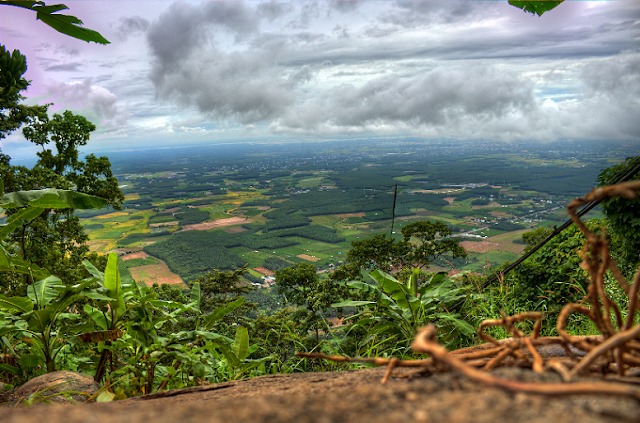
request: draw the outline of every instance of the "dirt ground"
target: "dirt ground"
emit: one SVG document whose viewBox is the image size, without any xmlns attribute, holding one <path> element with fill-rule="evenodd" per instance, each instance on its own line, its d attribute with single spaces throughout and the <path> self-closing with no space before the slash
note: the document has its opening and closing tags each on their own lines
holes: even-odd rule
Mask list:
<svg viewBox="0 0 640 423">
<path fill-rule="evenodd" d="M 305 254 L 299 254 L 301 255 L 297 255 L 297 257 L 305 260 L 315 262 L 321 260 L 321 258 Z"/>
<path fill-rule="evenodd" d="M 253 223 L 246 218 L 238 217 L 234 217 L 230 218 L 218 219 L 211 222 L 200 223 L 200 224 L 185 225 L 182 230 L 177 232 L 183 232 L 193 230 L 208 230 L 213 228 L 230 226 L 243 224 L 244 223 Z"/>
<path fill-rule="evenodd" d="M 166 263 L 162 262 L 162 263 L 133 267 L 129 269 L 134 280 L 143 282 L 150 286 L 154 283 L 163 284 L 184 284 L 180 276 L 170 271 Z"/>
<path fill-rule="evenodd" d="M 132 259 L 144 258 L 149 256 L 148 254 L 142 251 L 136 251 L 138 252 L 130 253 L 120 257 L 120 259 L 124 261 Z"/>
<path fill-rule="evenodd" d="M 0 420 L 7 423 L 32 423 L 43 421 L 50 423 L 104 423 L 108 422 L 201 423 L 255 422 L 304 423 L 308 422 L 327 423 L 439 422 L 454 423 L 538 422 L 543 423 L 574 422 L 640 422 L 640 403 L 634 399 L 615 397 L 577 395 L 564 397 L 545 397 L 531 394 L 513 393 L 483 386 L 450 372 L 431 375 L 420 375 L 408 369 L 396 369 L 396 376 L 384 385 L 380 383 L 384 367 L 345 372 L 309 373 L 286 375 L 270 375 L 246 380 L 158 393 L 111 403 L 81 405 L 41 406 L 30 409 L 0 408 Z M 536 374 L 529 370 L 514 368 L 501 368 L 493 372 L 504 378 L 543 382 L 559 382 L 559 377 L 552 373 Z"/>
</svg>

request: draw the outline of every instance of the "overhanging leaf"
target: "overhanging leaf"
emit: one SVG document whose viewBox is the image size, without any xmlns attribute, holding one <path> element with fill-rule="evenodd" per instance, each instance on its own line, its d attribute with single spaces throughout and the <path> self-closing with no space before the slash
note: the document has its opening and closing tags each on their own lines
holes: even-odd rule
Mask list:
<svg viewBox="0 0 640 423">
<path fill-rule="evenodd" d="M 513 1 L 509 0 L 509 4 L 518 8 L 522 9 L 527 12 L 540 16 L 544 13 L 556 7 L 565 0 L 557 1 Z"/>
<path fill-rule="evenodd" d="M 62 4 L 46 5 L 41 1 L 2 1 L 0 4 L 11 5 L 31 10 L 36 12 L 36 18 L 42 21 L 57 31 L 78 39 L 89 42 L 95 42 L 101 44 L 109 44 L 109 42 L 97 32 L 89 29 L 78 26 L 82 24 L 81 20 L 74 16 L 53 13 L 69 8 Z"/>
<path fill-rule="evenodd" d="M 190 296 L 190 301 L 192 305 L 193 308 L 199 311 L 200 310 L 201 298 L 201 293 L 200 284 L 196 282 L 197 283 L 194 283 L 191 289 Z"/>
<path fill-rule="evenodd" d="M 357 301 L 353 300 L 351 301 L 345 301 L 331 304 L 331 307 L 335 308 L 350 307 L 357 307 L 365 305 L 370 305 L 377 304 L 376 302 L 370 301 Z"/>
<path fill-rule="evenodd" d="M 49 188 L 40 190 L 18 191 L 5 194 L 0 198 L 0 207 L 7 208 L 12 208 L 28 206 L 47 208 L 61 208 L 94 209 L 108 206 L 107 200 L 100 197 L 77 192 L 72 190 L 67 190 Z"/>
</svg>

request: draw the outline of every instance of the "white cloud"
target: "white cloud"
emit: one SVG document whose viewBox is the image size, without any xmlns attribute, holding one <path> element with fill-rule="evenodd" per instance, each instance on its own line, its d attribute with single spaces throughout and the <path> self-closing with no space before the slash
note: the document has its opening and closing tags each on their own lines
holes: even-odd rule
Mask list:
<svg viewBox="0 0 640 423">
<path fill-rule="evenodd" d="M 107 129 L 113 129 L 125 125 L 130 115 L 125 108 L 119 105 L 116 95 L 105 88 L 92 84 L 91 78 L 87 78 L 80 82 L 67 83 L 54 81 L 50 79 L 45 82 L 46 101 L 55 103 L 54 109 L 67 108 L 71 108 L 80 111 L 87 110 L 94 114 L 100 120 L 99 124 L 106 126 Z"/>
</svg>

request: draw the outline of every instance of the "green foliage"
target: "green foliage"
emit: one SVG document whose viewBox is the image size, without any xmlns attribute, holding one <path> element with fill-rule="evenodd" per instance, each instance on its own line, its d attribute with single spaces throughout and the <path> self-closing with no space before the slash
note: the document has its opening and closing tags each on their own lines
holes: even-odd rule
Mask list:
<svg viewBox="0 0 640 423">
<path fill-rule="evenodd" d="M 547 335 L 555 335 L 555 320 L 562 307 L 569 302 L 579 302 L 585 294 L 588 283 L 587 273 L 579 267 L 582 260 L 579 254 L 585 241 L 584 237 L 579 229 L 572 225 L 556 236 L 530 257 L 506 275 L 500 286 L 506 288 L 510 293 L 512 309 L 508 309 L 505 304 L 504 313 L 513 314 L 517 310 L 539 311 L 545 313 L 543 332 Z M 527 240 L 535 243 L 547 233 L 537 230 L 528 233 Z M 588 221 L 587 226 L 596 233 L 600 233 L 601 221 Z"/>
<path fill-rule="evenodd" d="M 48 276 L 48 272 L 12 253 L 15 249 L 4 240 L 15 230 L 28 224 L 40 215 L 45 209 L 68 208 L 72 207 L 83 208 L 100 208 L 107 202 L 102 199 L 73 191 L 50 189 L 30 191 L 20 191 L 3 195 L 0 199 L 0 207 L 22 208 L 8 218 L 6 225 L 0 228 L 0 272 L 13 272 L 41 279 Z"/>
<path fill-rule="evenodd" d="M 87 238 L 73 208 L 103 207 L 109 205 L 118 208 L 123 198 L 116 179 L 112 174 L 107 157 L 97 158 L 91 154 L 80 162 L 78 147 L 85 145 L 94 126 L 81 116 L 76 116 L 69 112 L 49 118 L 46 112 L 48 106 L 25 110 L 16 105 L 19 98 L 15 97 L 12 103 L 3 104 L 3 111 L 7 108 L 17 109 L 18 121 L 28 123 L 23 132 L 27 139 L 42 147 L 37 165 L 31 169 L 20 166 L 11 166 L 8 156 L 0 154 L 0 173 L 4 187 L 9 193 L 3 205 L 8 216 L 21 215 L 27 203 L 44 211 L 35 219 L 16 219 L 20 224 L 7 239 L 18 259 L 48 270 L 69 284 L 77 283 L 86 276 L 80 262 L 88 256 L 89 249 L 85 244 Z M 21 277 L 18 272 L 0 274 L 0 285 L 11 288 L 15 293 L 25 289 L 25 285 L 33 282 L 32 276 Z M 50 142 L 56 146 L 56 154 L 44 147 Z M 101 197 L 100 204 L 83 193 Z M 50 187 L 50 191 L 34 192 L 43 186 Z"/>
<path fill-rule="evenodd" d="M 17 95 L 21 91 L 27 88 L 29 81 L 21 77 L 27 71 L 26 57 L 21 54 L 18 50 L 13 50 L 12 54 L 2 45 L 0 45 L 0 98 L 6 98 Z"/>
<path fill-rule="evenodd" d="M 299 237 L 330 243 L 337 243 L 344 242 L 345 239 L 337 235 L 337 231 L 335 229 L 320 225 L 314 225 L 310 226 L 306 226 L 269 232 L 269 235 L 279 237 Z"/>
<path fill-rule="evenodd" d="M 417 287 L 418 274 L 409 278 L 408 283 L 403 283 L 392 276 L 377 269 L 370 273 L 376 284 L 369 284 L 358 280 L 346 283 L 356 298 L 366 298 L 362 300 L 349 300 L 331 304 L 335 308 L 350 307 L 357 307 L 359 312 L 347 318 L 353 322 L 348 329 L 363 328 L 366 335 L 359 343 L 359 348 L 366 350 L 371 348 L 372 344 L 378 345 L 383 344 L 392 351 L 404 355 L 408 353 L 410 344 L 419 328 L 433 322 L 439 329 L 440 337 L 449 347 L 461 346 L 475 335 L 474 329 L 457 314 L 452 314 L 448 312 L 452 305 L 463 297 L 463 292 L 454 279 L 450 278 L 443 272 L 430 275 L 421 286 Z"/>
<path fill-rule="evenodd" d="M 466 252 L 459 244 L 459 240 L 450 238 L 451 231 L 443 222 L 419 221 L 407 225 L 402 228 L 402 239 L 388 238 L 383 234 L 379 234 L 364 240 L 351 242 L 352 247 L 347 254 L 348 263 L 339 267 L 330 278 L 337 280 L 359 279 L 361 270 L 368 269 L 377 269 L 388 272 L 393 269 L 408 272 L 414 267 L 423 268 L 428 268 L 430 264 L 444 254 L 448 254 L 453 259 L 466 256 Z"/>
<path fill-rule="evenodd" d="M 471 202 L 471 205 L 478 206 L 482 206 L 487 205 L 492 201 L 488 199 L 476 199 Z"/>
<path fill-rule="evenodd" d="M 187 231 L 172 235 L 170 239 L 144 247 L 145 252 L 164 261 L 172 271 L 178 274 L 186 281 L 217 269 L 224 270 L 233 270 L 242 267 L 246 262 L 228 249 L 241 246 L 254 250 L 263 249 L 273 250 L 290 246 L 297 245 L 296 241 L 279 237 L 274 235 L 260 235 L 250 232 L 231 234 L 221 231 Z"/>
<path fill-rule="evenodd" d="M 97 32 L 87 28 L 81 27 L 82 21 L 74 16 L 55 13 L 62 10 L 66 10 L 69 8 L 63 4 L 45 5 L 44 1 L 13 1 L 1 0 L 0 5 L 7 5 L 19 7 L 34 11 L 36 12 L 36 19 L 40 20 L 57 31 L 66 35 L 88 42 L 93 42 L 104 45 L 110 43 Z"/>
<path fill-rule="evenodd" d="M 60 280 L 54 276 L 50 276 L 35 283 L 30 286 L 27 293 L 30 304 L 22 297 L 5 297 L 0 295 L 0 309 L 11 313 L 10 318 L 14 323 L 5 327 L 0 327 L 0 338 L 13 333 L 20 333 L 29 338 L 33 354 L 45 367 L 48 373 L 56 370 L 55 361 L 57 356 L 63 349 L 66 342 L 63 331 L 56 330 L 59 320 L 63 318 L 75 319 L 80 316 L 67 313 L 67 308 L 77 300 L 81 293 L 92 281 L 86 281 L 75 286 L 62 285 Z"/>
<path fill-rule="evenodd" d="M 332 303 L 336 302 L 345 292 L 344 286 L 328 279 L 321 280 L 314 265 L 307 263 L 299 263 L 293 266 L 285 268 L 276 272 L 276 283 L 279 294 L 283 295 L 287 302 L 298 307 L 296 314 L 296 318 L 307 332 L 312 329 L 315 333 L 316 343 L 319 343 L 319 331 L 328 331 L 328 324 L 321 312 L 330 308 Z"/>
<path fill-rule="evenodd" d="M 563 2 L 565 0 L 555 1 L 517 1 L 509 0 L 509 4 L 530 13 L 535 15 L 542 16 L 543 13 L 553 9 Z"/>
<path fill-rule="evenodd" d="M 239 257 L 217 242 L 216 237 L 200 231 L 190 231 L 173 235 L 169 240 L 153 244 L 145 247 L 144 251 L 151 255 L 164 261 L 171 270 L 179 275 L 184 279 L 192 279 L 208 272 L 212 272 L 218 269 L 235 269 L 243 266 L 245 262 Z"/>
<path fill-rule="evenodd" d="M 279 229 L 283 229 L 300 227 L 309 225 L 312 221 L 310 219 L 304 216 L 296 215 L 290 215 L 285 217 L 273 220 L 266 223 L 266 227 L 265 232 L 273 231 Z"/>
<path fill-rule="evenodd" d="M 242 297 L 242 302 L 238 306 L 226 313 L 226 317 L 222 320 L 226 325 L 239 324 L 247 324 L 247 319 L 242 317 L 256 308 L 255 304 L 244 301 L 243 295 L 251 292 L 253 288 L 242 283 L 242 279 L 249 270 L 246 265 L 241 268 L 234 271 L 222 271 L 216 270 L 207 273 L 197 279 L 194 283 L 200 285 L 200 291 L 201 303 L 200 310 L 204 313 L 211 313 L 217 310 L 224 309 Z"/>
<path fill-rule="evenodd" d="M 263 266 L 268 269 L 275 271 L 281 270 L 292 265 L 293 264 L 289 262 L 278 257 L 274 257 L 270 256 L 265 259 Z"/>
<path fill-rule="evenodd" d="M 603 200 L 602 205 L 603 211 L 607 218 L 614 237 L 624 246 L 622 254 L 619 255 L 618 259 L 623 261 L 624 266 L 634 268 L 640 261 L 640 199 L 629 199 L 621 197 L 617 197 Z M 640 164 L 640 156 L 629 157 L 623 162 L 617 165 L 604 169 L 598 177 L 599 186 L 606 186 L 612 184 L 627 173 L 634 167 Z M 640 173 L 637 173 L 631 180 L 640 180 Z"/>
<path fill-rule="evenodd" d="M 527 245 L 525 252 L 528 251 L 548 237 L 551 233 L 551 230 L 540 227 L 534 230 L 523 233 L 521 239 L 523 243 Z"/>
<path fill-rule="evenodd" d="M 514 231 L 526 229 L 525 225 L 515 224 L 511 222 L 499 222 L 488 227 L 491 229 L 495 229 L 509 232 Z"/>
</svg>

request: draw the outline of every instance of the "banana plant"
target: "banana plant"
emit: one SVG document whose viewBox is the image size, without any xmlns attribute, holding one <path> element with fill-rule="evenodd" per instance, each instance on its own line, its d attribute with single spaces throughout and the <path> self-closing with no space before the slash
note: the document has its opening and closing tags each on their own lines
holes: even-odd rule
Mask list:
<svg viewBox="0 0 640 423">
<path fill-rule="evenodd" d="M 200 299 L 200 289 L 198 284 L 194 284 L 191 294 L 192 303 L 187 305 L 170 301 L 158 300 L 154 291 L 145 285 L 136 283 L 123 284 L 118 270 L 116 253 L 110 252 L 104 274 L 87 261 L 82 262 L 92 276 L 88 279 L 99 286 L 85 295 L 95 300 L 97 307 L 87 304 L 83 308 L 93 321 L 74 327 L 76 332 L 85 331 L 80 337 L 83 341 L 98 343 L 101 350 L 101 357 L 96 370 L 95 380 L 100 380 L 104 375 L 106 362 L 111 353 L 110 342 L 122 337 L 125 332 L 130 333 L 128 339 L 135 344 L 134 348 L 140 348 L 146 351 L 156 350 L 167 345 L 167 339 L 158 336 L 157 330 L 167 321 L 175 319 L 176 315 L 188 311 L 199 311 Z"/>
<path fill-rule="evenodd" d="M 393 340 L 407 349 L 409 342 L 413 339 L 419 328 L 433 322 L 439 329 L 440 335 L 445 341 L 452 342 L 457 335 L 472 336 L 475 332 L 470 324 L 461 319 L 458 314 L 451 313 L 447 310 L 458 300 L 462 298 L 462 289 L 456 285 L 456 281 L 443 272 L 434 274 L 418 287 L 416 282 L 420 276 L 419 272 L 412 272 L 407 283 L 398 280 L 393 276 L 379 270 L 375 270 L 370 273 L 376 284 L 369 284 L 359 281 L 347 282 L 347 286 L 353 290 L 357 296 L 369 299 L 356 301 L 352 300 L 331 304 L 334 308 L 355 307 L 360 311 L 348 319 L 353 322 L 347 330 L 359 327 L 366 329 L 367 335 L 360 345 L 365 345 L 383 337 L 389 341 Z"/>
<path fill-rule="evenodd" d="M 223 359 L 218 361 L 219 365 L 219 370 L 227 373 L 227 380 L 235 380 L 243 378 L 256 369 L 259 374 L 265 372 L 264 362 L 273 357 L 265 357 L 258 359 L 248 359 L 249 355 L 256 351 L 260 347 L 257 345 L 249 345 L 249 337 L 247 328 L 239 326 L 236 328 L 235 339 L 231 345 L 221 342 L 216 342 L 211 346 L 220 353 Z"/>
<path fill-rule="evenodd" d="M 77 319 L 79 315 L 68 312 L 69 307 L 80 297 L 92 281 L 85 281 L 74 286 L 64 285 L 56 276 L 50 276 L 29 286 L 27 290 L 27 297 L 6 297 L 0 294 L 0 309 L 12 314 L 14 324 L 0 328 L 0 338 L 11 333 L 20 333 L 26 336 L 37 358 L 45 365 L 47 372 L 55 371 L 55 359 L 66 344 L 67 340 L 62 332 L 57 329 L 60 318 Z"/>
<path fill-rule="evenodd" d="M 71 319 L 78 318 L 75 314 L 67 313 L 67 309 L 74 303 L 90 283 L 86 282 L 71 286 L 65 285 L 55 276 L 50 276 L 48 271 L 26 261 L 14 253 L 16 249 L 3 240 L 18 228 L 27 224 L 48 209 L 73 208 L 83 209 L 105 207 L 108 203 L 104 199 L 70 190 L 48 189 L 15 192 L 4 194 L 4 186 L 0 180 L 0 209 L 19 209 L 9 217 L 6 224 L 0 227 L 0 272 L 12 271 L 17 273 L 29 275 L 37 281 L 27 288 L 27 297 L 7 297 L 0 294 L 0 309 L 12 324 L 0 324 L 0 344 L 10 345 L 5 336 L 14 333 L 21 333 L 26 335 L 32 345 L 34 353 L 20 358 L 20 364 L 32 369 L 37 362 L 43 362 L 48 372 L 55 370 L 55 358 L 64 347 L 66 341 L 56 328 L 60 319 L 64 317 Z"/>
</svg>

